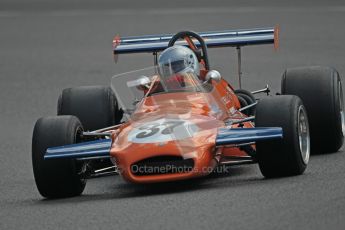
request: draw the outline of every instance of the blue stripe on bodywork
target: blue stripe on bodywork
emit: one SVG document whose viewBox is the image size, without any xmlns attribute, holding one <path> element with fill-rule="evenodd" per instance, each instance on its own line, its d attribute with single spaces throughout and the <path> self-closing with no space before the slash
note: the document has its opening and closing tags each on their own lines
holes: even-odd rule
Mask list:
<svg viewBox="0 0 345 230">
<path fill-rule="evenodd" d="M 237 144 L 249 142 L 253 142 L 265 140 L 283 138 L 283 132 L 282 128 L 278 127 L 269 127 L 265 128 L 235 128 L 229 129 L 223 128 L 219 129 L 219 131 L 216 138 L 216 144 L 217 146 L 233 144 Z"/>
<path fill-rule="evenodd" d="M 73 144 L 62 146 L 48 148 L 44 157 L 44 159 L 49 159 L 68 158 L 72 158 L 76 159 L 78 158 L 99 157 L 110 156 L 111 140 L 112 139 L 103 139 L 99 140 L 79 143 L 77 144 Z"/>
</svg>

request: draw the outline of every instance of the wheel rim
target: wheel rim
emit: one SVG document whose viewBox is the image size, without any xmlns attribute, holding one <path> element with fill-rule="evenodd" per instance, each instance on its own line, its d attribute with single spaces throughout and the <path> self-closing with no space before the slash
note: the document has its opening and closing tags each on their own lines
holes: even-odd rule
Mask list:
<svg viewBox="0 0 345 230">
<path fill-rule="evenodd" d="M 302 106 L 299 107 L 298 116 L 298 131 L 299 145 L 300 151 L 302 158 L 303 162 L 306 164 L 308 163 L 310 155 L 310 138 L 309 127 L 307 118 L 304 107 Z"/>
<path fill-rule="evenodd" d="M 342 132 L 342 136 L 344 136 L 345 130 L 345 123 L 344 110 L 343 95 L 342 90 L 341 83 L 342 82 L 338 81 L 338 94 L 340 95 L 338 95 L 340 106 L 340 112 L 341 122 Z"/>
</svg>

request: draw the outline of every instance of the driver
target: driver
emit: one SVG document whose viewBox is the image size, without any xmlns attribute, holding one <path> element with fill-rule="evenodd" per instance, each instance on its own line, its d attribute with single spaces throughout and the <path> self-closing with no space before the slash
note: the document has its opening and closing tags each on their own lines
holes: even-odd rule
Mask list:
<svg viewBox="0 0 345 230">
<path fill-rule="evenodd" d="M 194 52 L 190 49 L 186 47 L 178 45 L 175 45 L 164 50 L 160 55 L 158 61 L 159 73 L 161 78 L 161 82 L 163 86 L 168 90 L 175 90 L 183 88 L 189 86 L 194 83 L 187 79 L 192 79 L 190 75 L 198 76 L 200 75 L 200 71 L 198 59 Z"/>
</svg>

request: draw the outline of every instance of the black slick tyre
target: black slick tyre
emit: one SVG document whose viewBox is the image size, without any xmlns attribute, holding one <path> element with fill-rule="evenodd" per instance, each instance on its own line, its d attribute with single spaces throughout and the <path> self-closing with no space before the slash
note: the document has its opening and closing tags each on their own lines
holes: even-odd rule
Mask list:
<svg viewBox="0 0 345 230">
<path fill-rule="evenodd" d="M 81 87 L 68 88 L 64 89 L 58 100 L 58 104 L 57 115 L 72 115 L 78 117 L 83 125 L 85 130 L 91 131 L 115 125 L 119 123 L 122 118 L 123 113 L 121 109 L 119 109 L 116 97 L 112 90 L 108 87 L 104 86 L 79 86 Z"/>
<path fill-rule="evenodd" d="M 286 70 L 283 75 L 281 85 L 281 90 L 282 94 L 296 95 L 300 97 L 307 110 L 309 119 L 311 139 L 311 149 L 313 153 L 335 152 L 341 147 L 344 141 L 344 131 L 345 127 L 344 122 L 344 111 L 342 87 L 341 80 L 339 74 L 334 68 L 317 66 L 311 67 L 304 67 L 289 69 Z"/>
<path fill-rule="evenodd" d="M 34 128 L 32 142 L 32 159 L 33 169 L 36 185 L 40 194 L 44 197 L 49 198 L 71 197 L 79 195 L 83 192 L 86 182 L 80 175 L 80 173 L 83 168 L 83 164 L 72 159 L 57 159 L 45 160 L 44 158 L 47 148 L 52 147 L 78 143 L 78 138 L 83 129 L 79 119 L 73 116 L 53 116 L 40 118 L 36 123 Z"/>
<path fill-rule="evenodd" d="M 283 138 L 263 141 L 256 142 L 257 158 L 260 169 L 263 175 L 267 178 L 300 175 L 305 171 L 309 159 L 310 151 L 310 140 L 307 114 L 302 102 L 297 96 L 291 96 L 286 95 L 269 98 L 264 98 L 260 100 L 257 106 L 256 110 L 255 127 L 281 127 L 283 131 Z"/>
</svg>

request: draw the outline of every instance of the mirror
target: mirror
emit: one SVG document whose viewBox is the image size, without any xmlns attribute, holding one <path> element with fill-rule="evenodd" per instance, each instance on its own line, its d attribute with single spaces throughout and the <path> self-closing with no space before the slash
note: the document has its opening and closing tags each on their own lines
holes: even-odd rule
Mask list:
<svg viewBox="0 0 345 230">
<path fill-rule="evenodd" d="M 206 75 L 205 80 L 207 81 L 205 82 L 210 82 L 212 80 L 216 81 L 217 83 L 220 82 L 220 81 L 222 78 L 220 74 L 217 70 L 210 70 Z"/>
</svg>

